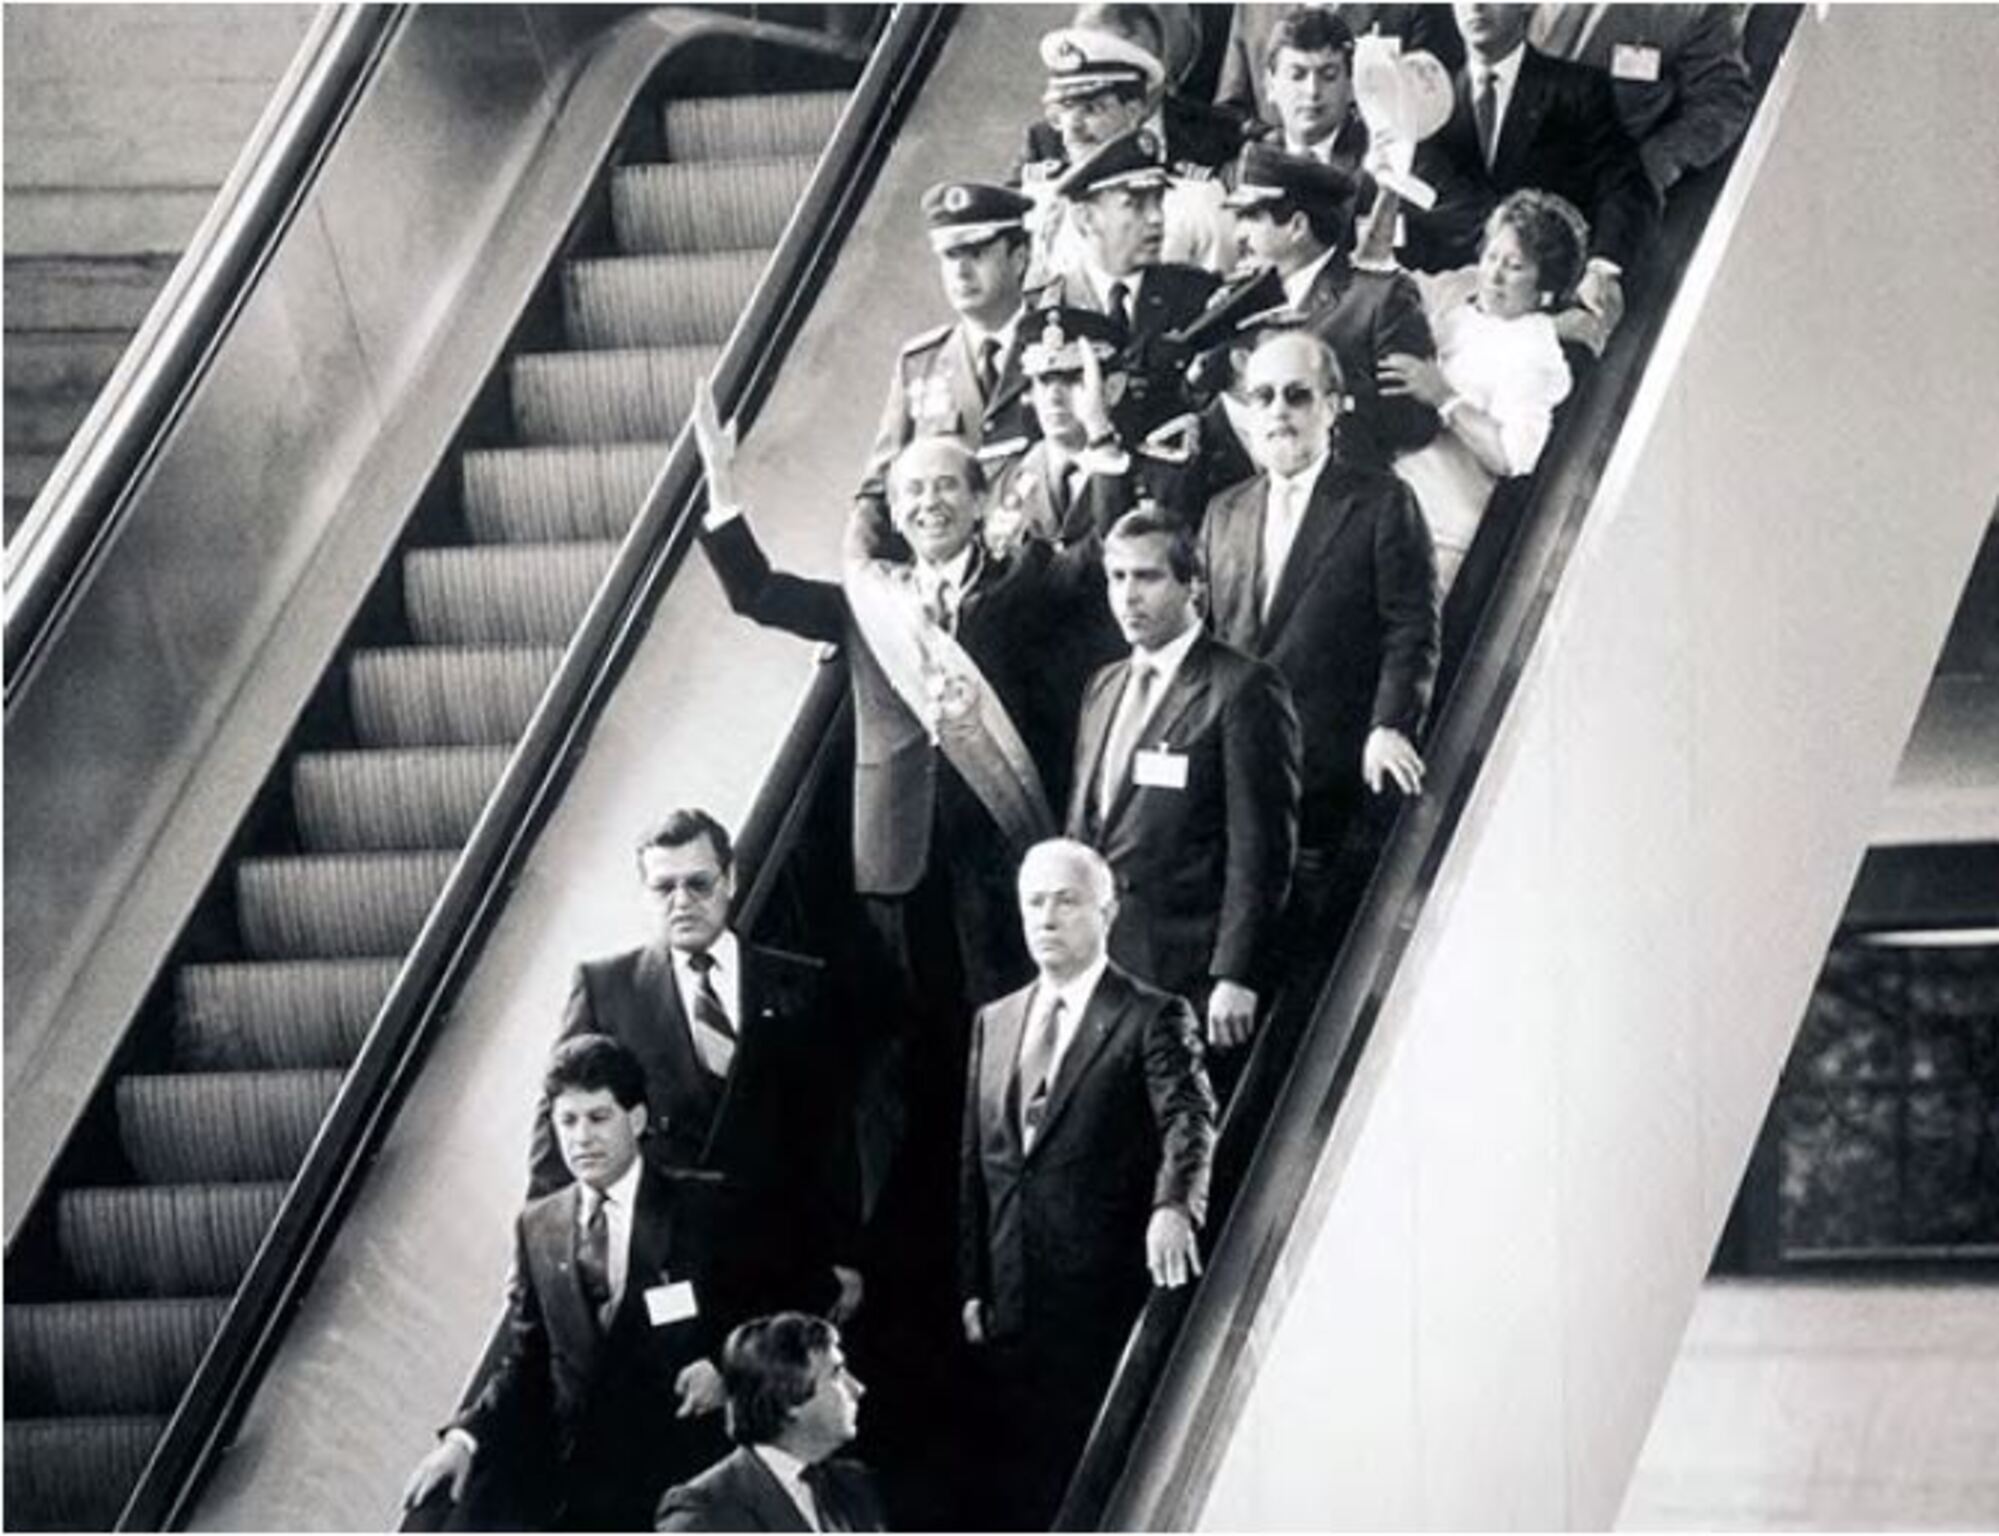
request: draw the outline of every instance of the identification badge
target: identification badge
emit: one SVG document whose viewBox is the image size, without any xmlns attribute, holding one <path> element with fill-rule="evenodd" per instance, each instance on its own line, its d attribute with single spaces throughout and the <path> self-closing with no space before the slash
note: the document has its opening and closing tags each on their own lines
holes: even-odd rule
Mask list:
<svg viewBox="0 0 1999 1536">
<path fill-rule="evenodd" d="M 678 1281 L 650 1287 L 643 1293 L 650 1325 L 660 1327 L 698 1316 L 698 1307 L 691 1281 Z"/>
<path fill-rule="evenodd" d="M 1660 78 L 1661 54 L 1657 47 L 1639 44 L 1618 44 L 1614 46 L 1611 71 L 1614 79 L 1656 84 Z"/>
<path fill-rule="evenodd" d="M 1133 757 L 1133 783 L 1139 787 L 1184 790 L 1188 781 L 1189 763 L 1186 755 L 1167 748 L 1138 750 Z"/>
</svg>

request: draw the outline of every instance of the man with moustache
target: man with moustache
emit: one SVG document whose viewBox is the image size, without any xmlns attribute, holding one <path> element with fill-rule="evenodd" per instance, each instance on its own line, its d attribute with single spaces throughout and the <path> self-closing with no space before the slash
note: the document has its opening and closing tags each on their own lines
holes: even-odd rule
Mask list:
<svg viewBox="0 0 1999 1536">
<path fill-rule="evenodd" d="M 1297 890 L 1289 923 L 1294 974 L 1301 944 L 1314 960 L 1329 960 L 1333 939 L 1320 925 L 1341 843 L 1367 792 L 1380 793 L 1390 784 L 1411 796 L 1422 788 L 1423 762 L 1417 746 L 1439 658 L 1439 612 L 1431 537 L 1410 490 L 1390 474 L 1345 465 L 1330 450 L 1340 366 L 1329 345 L 1308 331 L 1268 335 L 1252 352 L 1243 370 L 1250 453 L 1260 473 L 1211 501 L 1201 534 L 1211 625 L 1219 638 L 1273 666 L 1285 677 L 1296 704 L 1304 747 Z"/>
</svg>

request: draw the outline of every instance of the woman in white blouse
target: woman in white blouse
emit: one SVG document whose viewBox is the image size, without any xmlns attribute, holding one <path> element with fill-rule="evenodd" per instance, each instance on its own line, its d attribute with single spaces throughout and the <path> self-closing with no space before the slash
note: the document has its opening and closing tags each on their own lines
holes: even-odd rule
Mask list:
<svg viewBox="0 0 1999 1536">
<path fill-rule="evenodd" d="M 1531 473 L 1549 436 L 1554 408 L 1568 395 L 1573 381 L 1557 335 L 1554 314 L 1567 302 L 1585 266 L 1588 238 L 1586 221 L 1570 203 L 1552 194 L 1526 188 L 1509 195 L 1490 215 L 1478 265 L 1436 275 L 1416 274 L 1438 350 L 1435 362 L 1402 353 L 1383 358 L 1378 369 L 1382 394 L 1417 397 L 1438 410 L 1443 429 L 1430 445 L 1399 457 L 1394 470 L 1415 491 L 1435 543 L 1440 595 L 1448 592 L 1498 479 Z"/>
</svg>

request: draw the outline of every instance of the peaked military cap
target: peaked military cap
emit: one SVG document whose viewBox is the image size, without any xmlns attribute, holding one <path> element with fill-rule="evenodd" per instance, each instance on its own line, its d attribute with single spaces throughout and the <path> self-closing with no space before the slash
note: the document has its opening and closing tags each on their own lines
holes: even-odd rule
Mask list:
<svg viewBox="0 0 1999 1536">
<path fill-rule="evenodd" d="M 1161 141 L 1149 128 L 1140 127 L 1106 142 L 1068 171 L 1055 185 L 1056 194 L 1068 200 L 1079 200 L 1113 188 L 1165 187 L 1169 180 Z"/>
<path fill-rule="evenodd" d="M 1266 265 L 1232 277 L 1211 295 L 1202 313 L 1171 334 L 1169 340 L 1197 354 L 1231 342 L 1247 330 L 1270 324 L 1279 324 L 1292 315 L 1281 277 L 1274 266 Z"/>
<path fill-rule="evenodd" d="M 983 243 L 1008 230 L 1024 230 L 1026 214 L 1035 206 L 1029 198 L 1007 187 L 968 181 L 955 181 L 934 185 L 923 194 L 921 205 L 932 247 L 939 252 Z"/>
<path fill-rule="evenodd" d="M 1123 85 L 1147 94 L 1163 82 L 1165 73 L 1163 62 L 1147 50 L 1114 33 L 1088 27 L 1067 27 L 1045 34 L 1040 43 L 1041 59 L 1049 77 L 1043 100 L 1052 103 L 1098 94 Z"/>
<path fill-rule="evenodd" d="M 1028 338 L 1022 352 L 1022 368 L 1031 377 L 1082 371 L 1084 347 L 1093 351 L 1107 372 L 1121 365 L 1116 361 L 1121 343 L 1118 328 L 1109 317 L 1088 309 L 1054 306 L 1027 314 L 1021 321 Z"/>
<path fill-rule="evenodd" d="M 1244 147 L 1238 167 L 1235 188 L 1223 199 L 1227 207 L 1240 210 L 1282 200 L 1333 207 L 1351 203 L 1358 183 L 1345 171 L 1312 158 L 1289 154 L 1269 144 L 1253 143 Z"/>
</svg>

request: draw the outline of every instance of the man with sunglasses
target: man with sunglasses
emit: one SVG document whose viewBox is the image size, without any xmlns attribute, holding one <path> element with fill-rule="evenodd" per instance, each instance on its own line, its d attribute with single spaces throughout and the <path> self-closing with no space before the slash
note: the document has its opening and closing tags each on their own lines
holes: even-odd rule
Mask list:
<svg viewBox="0 0 1999 1536">
<path fill-rule="evenodd" d="M 1425 716 L 1440 654 L 1439 609 L 1432 542 L 1413 495 L 1392 474 L 1346 464 L 1331 449 L 1340 383 L 1340 365 L 1330 345 L 1307 329 L 1272 331 L 1257 344 L 1243 367 L 1247 446 L 1259 473 L 1211 500 L 1202 528 L 1202 553 L 1209 584 L 1209 623 L 1219 639 L 1274 666 L 1290 686 L 1304 742 L 1299 849 L 1290 922 L 1290 980 L 1297 981 L 1299 963 L 1327 960 L 1336 936 L 1324 931 L 1337 854 L 1366 795 L 1394 787 L 1409 796 L 1421 793 L 1424 765 L 1415 744 Z"/>
<path fill-rule="evenodd" d="M 645 1142 L 653 1166 L 722 1174 L 771 1292 L 773 1305 L 792 1299 L 845 1319 L 861 1302 L 849 1075 L 841 1067 L 854 1054 L 833 1037 L 834 1021 L 823 1005 L 821 962 L 742 941 L 729 927 L 736 886 L 732 843 L 724 826 L 702 809 L 675 809 L 646 834 L 635 851 L 638 873 L 657 928 L 652 943 L 577 967 L 560 1037 L 605 1034 L 630 1049 L 643 1068 L 652 1118 Z M 569 1182 L 544 1099 L 536 1108 L 530 1155 L 530 1195 L 545 1194 Z"/>
</svg>

